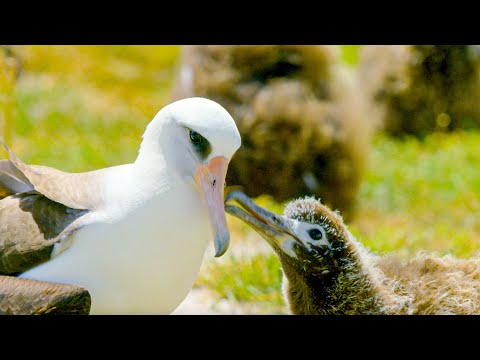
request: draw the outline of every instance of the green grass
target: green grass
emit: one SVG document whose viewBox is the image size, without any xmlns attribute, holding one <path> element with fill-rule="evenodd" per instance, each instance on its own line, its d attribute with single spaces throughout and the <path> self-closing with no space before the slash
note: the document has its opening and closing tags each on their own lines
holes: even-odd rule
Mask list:
<svg viewBox="0 0 480 360">
<path fill-rule="evenodd" d="M 461 256 L 469 256 L 480 247 L 480 175 L 479 171 L 480 157 L 478 146 L 480 139 L 480 132 L 476 131 L 464 132 L 460 131 L 448 134 L 438 133 L 427 136 L 423 141 L 413 138 L 398 140 L 391 139 L 385 136 L 377 136 L 373 142 L 369 169 L 362 184 L 358 198 L 360 212 L 352 225 L 352 230 L 370 247 L 379 251 L 387 251 L 403 248 L 410 253 L 423 249 Z"/>
<path fill-rule="evenodd" d="M 23 60 L 23 73 L 15 87 L 14 106 L 13 137 L 9 144 L 25 162 L 57 167 L 66 171 L 84 171 L 134 161 L 145 126 L 168 101 L 171 83 L 177 66 L 179 46 L 40 46 L 15 47 Z"/>
<path fill-rule="evenodd" d="M 359 52 L 361 48 L 361 45 L 343 45 L 341 46 L 341 50 L 343 61 L 344 63 L 350 66 L 354 66 L 357 65 L 359 58 Z"/>
<path fill-rule="evenodd" d="M 101 93 L 92 92 L 89 88 L 79 84 L 74 87 L 63 81 L 50 82 L 43 77 L 25 77 L 20 81 L 16 99 L 16 120 L 14 124 L 15 141 L 11 145 L 25 162 L 43 164 L 60 168 L 66 171 L 83 171 L 133 161 L 137 152 L 145 126 L 151 120 L 140 112 L 120 101 L 113 103 L 104 99 Z"/>
<path fill-rule="evenodd" d="M 208 273 L 213 274 L 208 277 L 201 277 L 198 282 L 198 285 L 205 285 L 213 289 L 223 297 L 231 300 L 238 301 L 259 302 L 276 306 L 283 304 L 281 296 L 280 282 L 281 278 L 281 273 L 280 264 L 276 256 L 272 253 L 266 255 L 260 254 L 245 258 L 233 256 L 229 259 L 228 265 L 219 267 L 214 263 L 210 263 L 208 267 Z M 222 276 L 220 272 L 222 269 L 230 271 L 227 276 Z"/>
</svg>

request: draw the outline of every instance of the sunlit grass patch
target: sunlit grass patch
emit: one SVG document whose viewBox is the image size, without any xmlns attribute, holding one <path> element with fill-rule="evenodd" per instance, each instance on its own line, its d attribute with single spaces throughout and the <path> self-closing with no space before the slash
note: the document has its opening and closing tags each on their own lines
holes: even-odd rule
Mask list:
<svg viewBox="0 0 480 360">
<path fill-rule="evenodd" d="M 13 112 L 13 102 L 16 74 L 16 61 L 11 57 L 7 56 L 6 50 L 0 46 L 0 136 L 6 141 L 10 141 L 12 136 Z"/>
<path fill-rule="evenodd" d="M 143 114 L 149 114 L 166 104 L 169 95 L 171 83 L 176 72 L 180 47 L 176 45 L 60 45 L 31 45 L 18 47 L 18 51 L 22 56 L 25 73 L 48 74 L 59 80 L 74 84 L 83 83 L 95 87 L 109 96 L 118 98 L 139 109 Z"/>
<path fill-rule="evenodd" d="M 359 57 L 359 53 L 362 45 L 341 45 L 342 57 L 344 63 L 350 66 L 354 66 L 357 65 Z"/>
<path fill-rule="evenodd" d="M 22 60 L 22 73 L 15 86 L 12 127 L 14 136 L 8 142 L 15 152 L 26 162 L 57 167 L 66 171 L 86 171 L 133 161 L 136 157 L 145 127 L 161 108 L 168 103 L 171 81 L 175 75 L 178 58 L 179 46 L 98 45 L 92 46 L 35 45 L 14 47 Z"/>
<path fill-rule="evenodd" d="M 266 305 L 270 305 L 277 308 L 282 306 L 283 302 L 280 285 L 281 283 L 281 272 L 280 263 L 277 258 L 273 253 L 256 255 L 249 257 L 241 257 L 231 256 L 227 261 L 220 265 L 214 262 L 210 262 L 203 273 L 199 278 L 197 282 L 198 286 L 207 286 L 212 289 L 222 298 L 237 301 L 259 302 Z"/>
<path fill-rule="evenodd" d="M 369 168 L 361 186 L 358 198 L 359 210 L 356 218 L 351 225 L 368 246 L 376 250 L 393 250 L 401 248 L 410 253 L 423 249 L 448 253 L 460 256 L 468 256 L 480 248 L 480 153 L 477 148 L 480 141 L 480 132 L 476 131 L 465 132 L 461 131 L 449 134 L 437 133 L 427 136 L 423 141 L 415 138 L 395 139 L 380 135 L 374 139 Z"/>
<path fill-rule="evenodd" d="M 133 161 L 137 154 L 144 128 L 150 120 L 135 108 L 121 102 L 113 102 L 103 97 L 103 93 L 84 85 L 77 84 L 73 87 L 69 82 L 51 81 L 49 75 L 39 76 L 24 75 L 19 81 L 15 101 L 15 120 L 13 124 L 15 135 L 10 146 L 25 162 L 52 166 L 67 171 L 86 171 Z"/>
</svg>

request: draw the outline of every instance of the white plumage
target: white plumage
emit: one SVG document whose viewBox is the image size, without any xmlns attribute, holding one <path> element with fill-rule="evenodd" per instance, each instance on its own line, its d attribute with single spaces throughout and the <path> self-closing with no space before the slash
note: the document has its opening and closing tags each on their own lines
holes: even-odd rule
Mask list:
<svg viewBox="0 0 480 360">
<path fill-rule="evenodd" d="M 169 314 L 182 302 L 192 287 L 198 272 L 209 240 L 215 237 L 216 256 L 220 256 L 225 251 L 229 241 L 223 204 L 223 188 L 228 163 L 241 144 L 240 135 L 234 121 L 225 109 L 215 102 L 202 98 L 189 98 L 174 102 L 161 110 L 149 124 L 144 134 L 138 157 L 134 163 L 99 170 L 83 182 L 76 179 L 83 195 L 90 184 L 95 184 L 96 193 L 87 192 L 96 205 L 84 216 L 82 226 L 64 239 L 56 244 L 50 260 L 18 275 L 25 278 L 75 284 L 85 287 L 92 296 L 92 314 Z M 209 144 L 203 153 L 196 152 L 191 131 L 201 135 Z"/>
</svg>

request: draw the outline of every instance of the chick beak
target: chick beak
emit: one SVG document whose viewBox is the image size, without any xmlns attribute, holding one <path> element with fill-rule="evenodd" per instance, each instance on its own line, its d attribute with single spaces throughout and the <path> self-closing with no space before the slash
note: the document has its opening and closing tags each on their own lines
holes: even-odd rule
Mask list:
<svg viewBox="0 0 480 360">
<path fill-rule="evenodd" d="M 235 200 L 244 207 L 247 211 L 245 211 L 236 206 L 226 204 L 225 208 L 226 212 L 242 220 L 250 226 L 269 242 L 275 244 L 281 248 L 286 249 L 284 245 L 288 240 L 292 240 L 303 246 L 303 244 L 296 236 L 293 229 L 293 220 L 281 216 L 267 210 L 255 204 L 247 195 L 242 192 L 237 190 L 229 191 L 226 197 L 226 203 Z"/>
</svg>

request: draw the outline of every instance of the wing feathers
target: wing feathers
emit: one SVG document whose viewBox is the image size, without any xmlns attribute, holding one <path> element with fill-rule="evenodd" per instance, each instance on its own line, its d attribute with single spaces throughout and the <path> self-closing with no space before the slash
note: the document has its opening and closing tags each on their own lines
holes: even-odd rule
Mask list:
<svg viewBox="0 0 480 360">
<path fill-rule="evenodd" d="M 12 162 L 8 160 L 0 160 L 0 200 L 4 197 L 18 193 L 27 192 L 34 190 L 33 186 L 30 182 L 20 170 L 18 170 Z"/>
<path fill-rule="evenodd" d="M 8 192 L 9 188 L 18 189 L 26 189 L 30 186 L 36 191 L 42 194 L 51 200 L 57 202 L 74 209 L 87 209 L 92 210 L 100 208 L 103 203 L 101 187 L 102 183 L 102 178 L 101 174 L 104 169 L 81 173 L 70 173 L 61 171 L 57 169 L 45 166 L 35 165 L 28 165 L 21 161 L 5 143 L 0 139 L 10 156 L 10 162 L 18 171 L 10 171 L 4 176 L 5 186 L 0 178 L 0 192 Z M 5 163 L 4 167 L 10 169 L 11 165 Z M 15 193 L 13 189 L 9 191 Z"/>
<path fill-rule="evenodd" d="M 91 298 L 89 292 L 85 289 L 75 285 L 38 281 L 8 276 L 0 276 L 0 315 L 32 315 L 55 314 L 89 314 L 91 305 Z"/>
<path fill-rule="evenodd" d="M 0 201 L 0 275 L 15 275 L 25 271 L 50 259 L 55 244 L 88 222 L 90 218 L 88 210 L 79 210 L 71 209 L 59 203 L 54 202 L 40 194 L 33 192 L 10 196 Z"/>
</svg>

